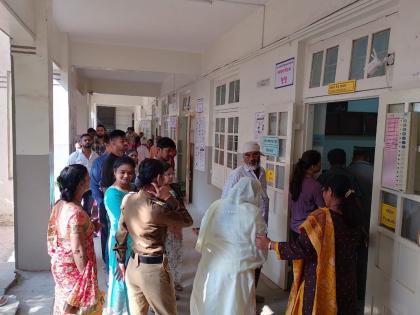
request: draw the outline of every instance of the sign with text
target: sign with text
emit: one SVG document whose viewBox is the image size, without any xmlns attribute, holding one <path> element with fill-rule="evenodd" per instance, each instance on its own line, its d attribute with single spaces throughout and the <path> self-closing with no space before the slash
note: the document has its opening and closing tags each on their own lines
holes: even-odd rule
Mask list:
<svg viewBox="0 0 420 315">
<path fill-rule="evenodd" d="M 275 71 L 275 86 L 274 86 L 276 89 L 293 85 L 294 81 L 294 69 L 295 61 L 294 57 L 276 64 Z"/>
<path fill-rule="evenodd" d="M 264 155 L 271 156 L 275 156 L 275 157 L 279 156 L 280 149 L 280 145 L 278 137 L 274 136 L 262 136 L 261 139 L 261 151 Z"/>
<path fill-rule="evenodd" d="M 396 207 L 389 205 L 385 203 L 382 203 L 381 206 L 380 220 L 380 224 L 393 230 L 395 230 L 396 223 L 397 209 Z"/>
<path fill-rule="evenodd" d="M 349 80 L 347 81 L 342 81 L 334 83 L 329 84 L 328 87 L 328 95 L 336 95 L 341 94 L 354 93 L 356 89 L 356 80 Z"/>
</svg>

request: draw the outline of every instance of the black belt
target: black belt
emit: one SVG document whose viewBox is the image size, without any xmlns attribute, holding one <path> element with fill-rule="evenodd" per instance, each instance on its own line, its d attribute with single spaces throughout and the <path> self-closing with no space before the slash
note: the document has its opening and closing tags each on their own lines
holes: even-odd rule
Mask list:
<svg viewBox="0 0 420 315">
<path fill-rule="evenodd" d="M 138 254 L 138 262 L 146 264 L 161 264 L 163 261 L 163 255 L 157 256 L 143 256 Z M 131 258 L 135 259 L 135 254 L 137 253 L 132 252 L 131 254 Z"/>
</svg>

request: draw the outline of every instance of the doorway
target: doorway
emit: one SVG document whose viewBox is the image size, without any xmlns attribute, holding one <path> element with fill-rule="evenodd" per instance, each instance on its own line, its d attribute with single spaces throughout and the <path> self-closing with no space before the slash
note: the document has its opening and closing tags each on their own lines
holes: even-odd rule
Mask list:
<svg viewBox="0 0 420 315">
<path fill-rule="evenodd" d="M 330 151 L 344 153 L 345 159 L 340 167 L 344 168 L 346 173 L 354 183 L 356 192 L 359 197 L 364 216 L 364 230 L 368 236 L 370 223 L 374 165 L 379 99 L 375 98 L 363 99 L 312 104 L 308 105 L 308 122 L 307 149 L 314 149 L 320 152 L 322 157 L 322 173 L 327 172 L 331 167 L 328 157 Z M 357 274 L 359 303 L 363 306 L 365 297 L 368 257 L 366 248 L 361 248 L 358 253 Z"/>
</svg>

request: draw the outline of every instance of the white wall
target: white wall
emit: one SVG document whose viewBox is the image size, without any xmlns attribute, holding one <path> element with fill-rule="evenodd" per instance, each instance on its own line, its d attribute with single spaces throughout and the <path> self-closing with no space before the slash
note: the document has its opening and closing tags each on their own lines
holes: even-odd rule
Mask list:
<svg viewBox="0 0 420 315">
<path fill-rule="evenodd" d="M 10 45 L 9 38 L 4 33 L 0 32 L 0 156 L 4 157 L 0 160 L 0 221 L 13 222 L 13 174 L 10 172 L 13 172 L 13 156 L 9 150 L 13 150 L 10 134 L 12 131 L 12 124 L 10 111 L 12 108 L 10 102 L 9 93 L 11 93 L 11 82 L 8 82 L 8 71 L 10 77 L 10 71 L 11 67 L 10 60 Z"/>
</svg>

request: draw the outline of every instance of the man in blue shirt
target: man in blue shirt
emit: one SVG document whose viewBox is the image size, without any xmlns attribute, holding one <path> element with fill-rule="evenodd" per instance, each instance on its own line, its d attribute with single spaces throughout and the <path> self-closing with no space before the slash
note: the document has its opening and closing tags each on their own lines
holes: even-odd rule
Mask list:
<svg viewBox="0 0 420 315">
<path fill-rule="evenodd" d="M 107 134 L 104 137 L 104 142 L 106 148 L 104 154 L 95 159 L 92 165 L 90 173 L 90 188 L 92 192 L 93 198 L 95 199 L 96 203 L 99 213 L 99 217 L 100 221 L 103 226 L 101 230 L 101 245 L 102 257 L 106 267 L 108 265 L 108 255 L 107 246 L 109 225 L 108 218 L 104 204 L 104 193 L 101 186 L 102 168 L 104 162 L 109 154 L 108 148 L 109 144 L 109 138 Z"/>
</svg>

